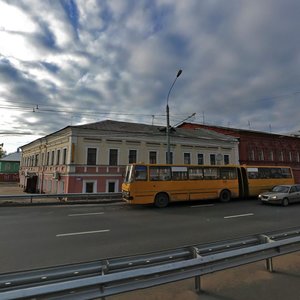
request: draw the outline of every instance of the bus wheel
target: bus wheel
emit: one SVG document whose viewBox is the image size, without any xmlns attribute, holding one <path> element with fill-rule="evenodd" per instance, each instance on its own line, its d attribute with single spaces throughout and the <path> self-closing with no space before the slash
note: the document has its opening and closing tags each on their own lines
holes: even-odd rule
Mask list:
<svg viewBox="0 0 300 300">
<path fill-rule="evenodd" d="M 229 190 L 223 190 L 220 194 L 219 198 L 221 202 L 227 202 L 231 200 L 231 194 Z"/>
<path fill-rule="evenodd" d="M 158 208 L 163 208 L 167 206 L 168 206 L 169 202 L 169 198 L 167 194 L 165 193 L 158 193 L 155 197 L 154 205 Z"/>
</svg>

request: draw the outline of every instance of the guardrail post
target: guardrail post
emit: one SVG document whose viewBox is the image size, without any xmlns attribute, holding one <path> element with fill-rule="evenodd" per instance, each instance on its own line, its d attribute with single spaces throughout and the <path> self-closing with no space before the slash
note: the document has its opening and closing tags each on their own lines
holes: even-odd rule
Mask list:
<svg viewBox="0 0 300 300">
<path fill-rule="evenodd" d="M 102 275 L 104 275 L 108 273 L 109 269 L 109 262 L 108 260 L 104 260 L 103 262 L 102 260 L 101 270 L 102 268 Z M 104 291 L 104 285 L 100 285 L 100 290 L 102 294 Z M 101 300 L 105 300 L 105 296 L 103 296 L 102 295 Z"/>
<path fill-rule="evenodd" d="M 260 241 L 263 243 L 271 243 L 275 241 L 273 240 L 269 237 L 270 236 L 265 235 L 260 235 Z M 273 272 L 273 263 L 272 258 L 267 258 L 266 261 L 266 267 L 269 272 Z"/>
<path fill-rule="evenodd" d="M 272 258 L 268 258 L 267 260 L 266 258 L 266 266 L 269 272 L 273 272 L 273 263 Z"/>
<path fill-rule="evenodd" d="M 201 276 L 199 275 L 200 276 L 195 276 L 194 281 L 195 279 L 195 289 L 197 293 L 200 293 L 202 291 L 201 288 Z M 200 255 L 198 253 L 198 249 L 195 247 L 191 247 L 191 251 L 194 259 L 195 258 L 200 257 Z"/>
</svg>

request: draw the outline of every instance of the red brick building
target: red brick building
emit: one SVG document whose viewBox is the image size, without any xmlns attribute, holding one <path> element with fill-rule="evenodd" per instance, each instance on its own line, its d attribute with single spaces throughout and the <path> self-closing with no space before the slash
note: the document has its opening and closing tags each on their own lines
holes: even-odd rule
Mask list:
<svg viewBox="0 0 300 300">
<path fill-rule="evenodd" d="M 239 141 L 239 160 L 240 164 L 255 165 L 279 165 L 290 166 L 293 170 L 294 175 L 297 183 L 300 183 L 300 137 L 285 135 L 249 130 L 239 129 L 191 123 L 183 123 L 178 127 L 193 129 L 201 128 L 210 130 L 237 138 Z"/>
</svg>

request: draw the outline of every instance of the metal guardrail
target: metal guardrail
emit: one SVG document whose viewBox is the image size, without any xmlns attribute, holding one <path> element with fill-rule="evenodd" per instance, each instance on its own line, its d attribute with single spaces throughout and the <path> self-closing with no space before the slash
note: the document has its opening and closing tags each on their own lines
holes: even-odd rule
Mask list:
<svg viewBox="0 0 300 300">
<path fill-rule="evenodd" d="M 129 257 L 115 258 L 43 269 L 4 274 L 0 275 L 0 299 L 45 299 L 95 299 L 121 293 L 168 283 L 189 278 L 195 277 L 195 287 L 199 292 L 201 288 L 200 279 L 202 275 L 243 265 L 262 260 L 266 260 L 266 264 L 269 271 L 273 271 L 272 258 L 300 250 L 300 227 L 287 230 L 249 236 L 244 238 L 186 247 L 177 249 Z"/>
<path fill-rule="evenodd" d="M 75 201 L 78 203 L 81 199 L 82 201 L 93 200 L 120 200 L 121 202 L 122 197 L 122 193 L 119 193 L 113 192 L 111 193 L 72 193 L 62 194 L 64 193 L 58 194 L 31 194 L 9 195 L 0 195 L 0 205 L 3 203 L 11 201 L 22 200 L 27 200 L 30 202 L 28 203 L 33 203 L 38 200 L 46 199 L 54 201 L 61 202 L 68 201 L 66 202 Z"/>
</svg>

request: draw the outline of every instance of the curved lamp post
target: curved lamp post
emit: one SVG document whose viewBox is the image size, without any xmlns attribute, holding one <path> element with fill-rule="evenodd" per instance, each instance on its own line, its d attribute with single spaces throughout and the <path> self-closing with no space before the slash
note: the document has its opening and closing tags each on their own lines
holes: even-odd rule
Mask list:
<svg viewBox="0 0 300 300">
<path fill-rule="evenodd" d="M 166 130 L 167 140 L 167 164 L 169 164 L 171 163 L 170 150 L 170 128 L 169 111 L 169 105 L 168 105 L 170 93 L 178 77 L 181 75 L 182 71 L 181 68 L 177 73 L 176 77 L 173 82 L 169 90 L 167 97 L 166 113 L 167 117 L 167 126 Z"/>
</svg>

